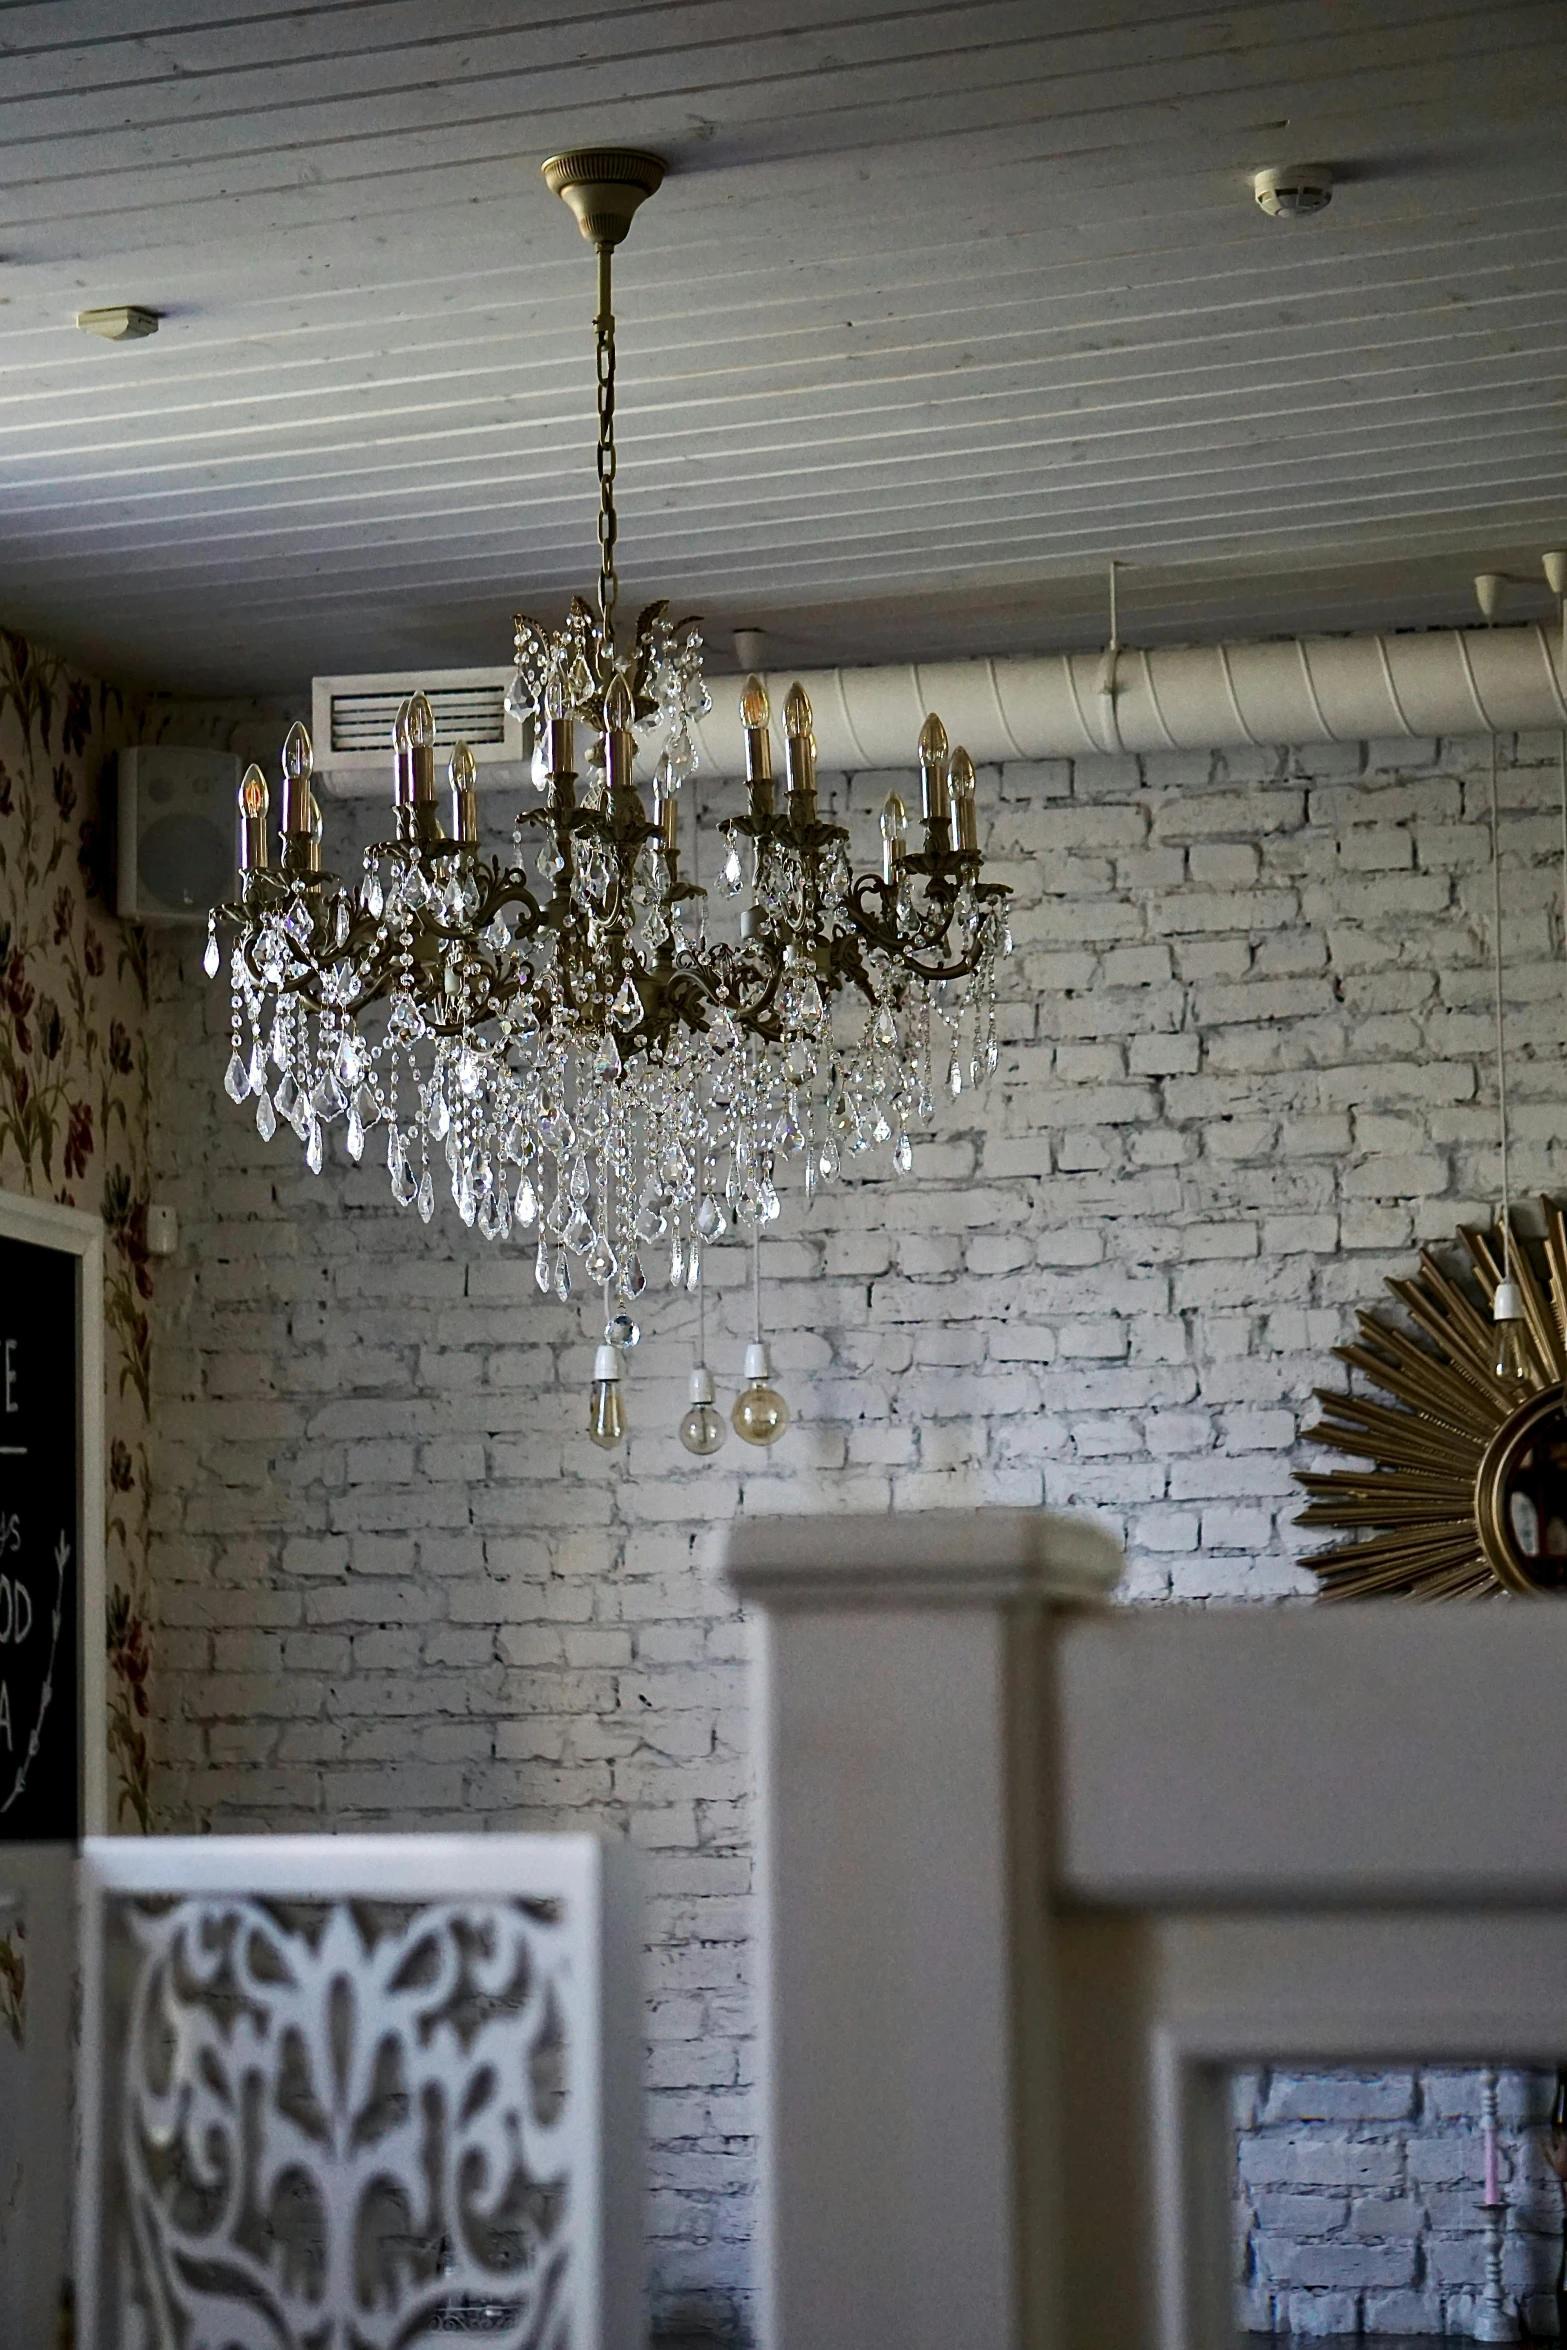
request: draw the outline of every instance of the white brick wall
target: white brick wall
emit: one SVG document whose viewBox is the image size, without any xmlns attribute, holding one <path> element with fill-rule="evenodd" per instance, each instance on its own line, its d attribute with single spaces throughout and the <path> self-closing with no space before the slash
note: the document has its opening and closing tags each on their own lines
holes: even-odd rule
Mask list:
<svg viewBox="0 0 1567 2350">
<path fill-rule="evenodd" d="M 738 1510 L 913 1509 L 976 1501 L 1092 1510 L 1126 1535 L 1135 1597 L 1274 1599 L 1307 1592 L 1289 1471 L 1313 1385 L 1336 1377 L 1328 1349 L 1415 1247 L 1489 1211 L 1497 1175 L 1483 924 L 1489 897 L 1481 744 L 1016 765 L 979 779 L 992 850 L 1018 894 L 1001 1067 L 988 1104 L 948 1114 L 907 1180 L 876 1176 L 828 1190 L 808 1219 L 794 1201 L 765 1253 L 776 1360 L 798 1419 L 776 1454 L 693 1463 L 676 1444 L 693 1306 L 649 1295 L 626 1454 L 606 1461 L 582 1433 L 593 1315 L 539 1297 L 528 1251 L 495 1251 L 443 1213 L 429 1232 L 392 1207 L 381 1169 L 306 1174 L 290 1137 L 264 1148 L 219 1090 L 225 1004 L 198 974 L 199 939 L 159 941 L 155 954 L 158 1190 L 179 1204 L 185 1247 L 160 1284 L 156 1357 L 162 1818 L 174 1826 L 621 1822 L 647 1851 L 653 1892 L 651 2066 L 658 2301 L 669 2339 L 743 2339 L 751 2213 L 747 1785 L 741 1627 L 704 1568 L 709 1529 Z M 1556 744 L 1525 739 L 1504 785 L 1519 1187 L 1562 1182 Z M 731 1393 L 746 1327 L 742 1260 L 717 1250 L 709 1359 Z M 838 790 L 867 857 L 885 777 L 859 777 Z M 1288 2308 L 1343 2312 L 1344 2288 L 1300 2277 Z M 360 811 L 332 811 L 341 864 Z"/>
<path fill-rule="evenodd" d="M 1237 2077 L 1234 2101 L 1238 2130 L 1242 2310 L 1254 2329 L 1317 2336 L 1443 2334 L 1472 2339 L 1474 2308 L 1484 2282 L 1484 2234 L 1477 2215 L 1484 2178 L 1478 2078 L 1474 2073 L 1412 2069 L 1391 2074 L 1263 2072 Z M 1544 2161 L 1540 2142 L 1556 2083 L 1548 2075 L 1503 2072 L 1499 2078 L 1500 2189 L 1509 2206 L 1503 2245 L 1503 2291 L 1524 2309 L 1533 2339 L 1556 2334 L 1554 2287 L 1562 2237 L 1563 2191 Z"/>
</svg>

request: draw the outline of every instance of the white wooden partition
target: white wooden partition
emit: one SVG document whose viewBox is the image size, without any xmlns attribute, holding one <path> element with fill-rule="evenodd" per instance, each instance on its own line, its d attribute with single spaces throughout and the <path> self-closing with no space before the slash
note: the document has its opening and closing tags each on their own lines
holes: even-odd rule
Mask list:
<svg viewBox="0 0 1567 2350">
<path fill-rule="evenodd" d="M 0 2028 L 0 2349 L 52 2343 L 69 2262 L 67 2221 L 70 2156 L 70 2040 L 72 1993 L 75 1976 L 74 1853 L 70 1846 L 44 1843 L 0 1847 L 0 1935 L 10 1935 L 26 1966 L 19 2032 L 12 2032 L 9 2004 Z"/>
<path fill-rule="evenodd" d="M 737 1525 L 728 1573 L 756 1613 L 764 1925 L 764 2350 L 1217 2350 L 1231 2336 L 1230 2148 L 1223 2075 L 1235 2062 L 1433 2060 L 1555 2064 L 1567 2039 L 1567 1608 L 1514 1603 L 1488 1610 L 1106 1610 L 1114 1552 L 1090 1530 L 1037 1513 Z"/>
<path fill-rule="evenodd" d="M 83 2040 L 78 2228 L 79 2336 L 86 2350 L 316 2341 L 386 2350 L 454 2332 L 480 2334 L 498 2350 L 640 2350 L 646 2328 L 642 2293 L 639 1933 L 630 1848 L 592 1835 L 495 1835 L 91 1839 L 83 1855 Z"/>
</svg>

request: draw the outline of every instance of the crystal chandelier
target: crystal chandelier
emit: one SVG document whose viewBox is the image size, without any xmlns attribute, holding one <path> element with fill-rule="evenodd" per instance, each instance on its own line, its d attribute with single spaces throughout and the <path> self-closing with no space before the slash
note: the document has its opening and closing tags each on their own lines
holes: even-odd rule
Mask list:
<svg viewBox="0 0 1567 2350">
<path fill-rule="evenodd" d="M 516 817 L 508 856 L 486 856 L 479 839 L 474 760 L 461 741 L 450 756 L 447 806 L 438 797 L 431 704 L 417 693 L 398 712 L 392 745 L 394 837 L 369 849 L 352 880 L 324 871 L 309 735 L 296 723 L 283 746 L 278 861 L 272 862 L 267 779 L 251 766 L 239 789 L 239 898 L 211 915 L 205 970 L 219 972 L 218 922 L 232 930 L 229 1091 L 267 1140 L 287 1122 L 318 1173 L 335 1124 L 355 1162 L 375 1137 L 397 1203 L 432 1217 L 439 1161 L 464 1224 L 534 1246 L 538 1286 L 565 1301 L 585 1282 L 604 1293 L 607 1326 L 593 1381 L 599 1442 L 619 1440 L 618 1356 L 636 1335 L 629 1309 L 655 1268 L 676 1288 L 698 1289 L 704 1247 L 735 1224 L 754 1237 L 779 1214 L 779 1183 L 796 1169 L 808 1199 L 848 1161 L 882 1145 L 902 1172 L 939 1096 L 981 1084 L 996 1064 L 995 963 L 1011 949 L 1003 887 L 981 880 L 973 764 L 931 715 L 917 742 L 923 808 L 917 846 L 898 794 L 882 805 L 880 870 L 855 874 L 847 830 L 818 809 L 811 704 L 797 683 L 784 704 L 784 792 L 776 791 L 769 696 L 754 676 L 742 688 L 746 802 L 718 822 L 721 895 L 739 902 L 737 923 L 721 924 L 682 856 L 679 800 L 698 763 L 691 725 L 709 710 L 698 627 L 650 604 L 629 631 L 617 626 L 615 368 L 610 256 L 664 167 L 642 153 L 592 150 L 555 157 L 543 169 L 597 250 L 599 577 L 596 608 L 575 597 L 559 631 L 518 615 L 508 711 L 532 729 L 535 800 Z M 639 761 L 651 765 L 651 796 L 635 781 Z"/>
</svg>

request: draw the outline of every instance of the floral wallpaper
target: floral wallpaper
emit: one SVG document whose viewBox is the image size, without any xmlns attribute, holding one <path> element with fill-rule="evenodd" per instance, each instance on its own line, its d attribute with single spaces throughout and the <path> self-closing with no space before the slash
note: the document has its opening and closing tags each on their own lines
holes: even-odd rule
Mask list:
<svg viewBox="0 0 1567 2350">
<path fill-rule="evenodd" d="M 13 633 L 0 630 L 0 1185 L 102 1213 L 107 1230 L 105 1281 L 109 1463 L 106 1566 L 111 1798 L 118 1824 L 150 1831 L 147 1432 L 149 1404 L 151 1275 L 146 1244 L 149 1095 L 146 947 L 143 933 L 112 915 L 108 826 L 98 787 L 107 752 L 128 733 L 125 699 L 112 687 L 90 683 Z M 0 1983 L 17 1959 L 0 1943 Z"/>
</svg>

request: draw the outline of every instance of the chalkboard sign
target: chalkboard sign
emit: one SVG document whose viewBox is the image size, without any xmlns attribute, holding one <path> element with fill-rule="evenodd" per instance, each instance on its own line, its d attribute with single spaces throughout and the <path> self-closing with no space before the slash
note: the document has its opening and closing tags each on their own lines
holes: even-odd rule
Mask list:
<svg viewBox="0 0 1567 2350">
<path fill-rule="evenodd" d="M 101 1227 L 74 1212 L 6 1199 L 0 1202 L 0 1844 L 74 1840 L 91 1824 L 86 1784 L 91 1773 L 83 1679 L 101 1686 L 101 1675 L 83 1673 L 88 1594 L 97 1596 L 96 1647 L 101 1654 L 101 1477 L 94 1478 L 88 1457 L 101 1439 L 101 1396 L 86 1385 L 89 1373 L 101 1383 L 101 1341 L 88 1316 L 101 1294 Z M 92 1523 L 89 1494 L 100 1514 Z"/>
</svg>

